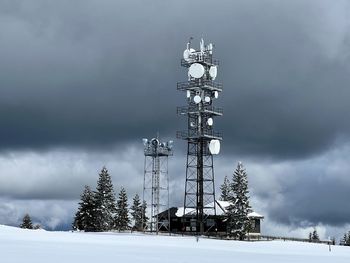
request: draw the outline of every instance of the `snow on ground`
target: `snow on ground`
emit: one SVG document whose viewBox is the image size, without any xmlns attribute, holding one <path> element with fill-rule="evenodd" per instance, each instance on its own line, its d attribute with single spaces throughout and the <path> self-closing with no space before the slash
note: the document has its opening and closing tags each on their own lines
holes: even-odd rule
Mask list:
<svg viewBox="0 0 350 263">
<path fill-rule="evenodd" d="M 249 242 L 229 241 L 200 238 L 198 243 L 194 237 L 168 236 L 159 236 L 143 234 L 109 233 L 50 232 L 42 230 L 26 230 L 0 225 L 0 263 L 7 263 L 58 263 L 81 262 L 85 263 L 108 262 L 143 262 L 147 263 L 170 262 L 179 263 L 192 262 L 210 263 L 219 262 L 251 262 L 268 263 L 275 262 L 282 263 L 287 262 L 328 263 L 333 262 L 337 263 L 350 262 L 350 247 L 333 246 L 330 253 L 327 245 L 293 242 L 274 241 L 256 242 Z"/>
</svg>

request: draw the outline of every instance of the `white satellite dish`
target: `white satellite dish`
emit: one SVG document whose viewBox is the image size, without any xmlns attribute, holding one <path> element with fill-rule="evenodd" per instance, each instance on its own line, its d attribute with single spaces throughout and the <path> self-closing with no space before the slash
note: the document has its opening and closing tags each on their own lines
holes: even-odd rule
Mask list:
<svg viewBox="0 0 350 263">
<path fill-rule="evenodd" d="M 209 145 L 209 149 L 211 154 L 215 155 L 219 154 L 220 150 L 220 141 L 215 139 L 214 139 L 210 141 Z"/>
<path fill-rule="evenodd" d="M 203 52 L 204 52 L 205 48 L 204 46 L 204 42 L 203 37 L 200 42 L 200 51 Z"/>
<path fill-rule="evenodd" d="M 195 52 L 195 50 L 191 48 L 189 49 L 184 50 L 183 54 L 183 58 L 188 62 L 191 60 L 190 55 Z"/>
<path fill-rule="evenodd" d="M 189 69 L 189 73 L 193 78 L 197 78 L 197 79 L 202 77 L 204 75 L 205 71 L 204 66 L 198 63 L 195 63 L 191 65 Z"/>
<path fill-rule="evenodd" d="M 210 101 L 210 97 L 207 96 L 204 98 L 205 102 L 209 103 Z"/>
<path fill-rule="evenodd" d="M 173 141 L 171 140 L 167 142 L 167 147 L 171 150 L 173 147 Z"/>
<path fill-rule="evenodd" d="M 158 139 L 154 138 L 151 140 L 151 144 L 154 146 L 158 146 L 160 143 Z"/>
<path fill-rule="evenodd" d="M 215 91 L 214 94 L 214 96 L 217 100 L 218 96 L 218 91 Z"/>
<path fill-rule="evenodd" d="M 209 53 L 212 54 L 213 46 L 211 42 L 208 46 Z"/>
<path fill-rule="evenodd" d="M 186 93 L 187 98 L 190 98 L 191 94 L 191 93 L 188 89 Z"/>
<path fill-rule="evenodd" d="M 217 66 L 211 66 L 209 70 L 209 73 L 212 79 L 215 80 L 215 79 L 217 75 Z"/>
<path fill-rule="evenodd" d="M 194 102 L 197 104 L 201 102 L 201 97 L 199 95 L 195 95 L 197 96 L 194 96 Z"/>
<path fill-rule="evenodd" d="M 142 140 L 144 145 L 146 146 L 148 142 L 148 139 L 144 138 Z"/>
<path fill-rule="evenodd" d="M 210 127 L 211 126 L 213 125 L 213 119 L 212 118 L 208 118 L 207 123 Z"/>
</svg>

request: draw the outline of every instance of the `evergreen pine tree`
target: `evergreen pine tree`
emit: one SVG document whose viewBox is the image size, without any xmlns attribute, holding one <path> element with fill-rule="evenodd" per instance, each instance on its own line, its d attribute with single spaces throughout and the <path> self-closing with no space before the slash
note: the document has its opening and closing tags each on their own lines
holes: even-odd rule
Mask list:
<svg viewBox="0 0 350 263">
<path fill-rule="evenodd" d="M 341 239 L 340 244 L 346 246 L 347 246 L 347 241 L 348 243 L 349 238 L 346 232 L 343 237 L 343 239 Z"/>
<path fill-rule="evenodd" d="M 122 231 L 127 230 L 129 227 L 130 219 L 129 221 L 128 210 L 127 197 L 126 190 L 122 187 L 118 197 L 117 204 L 117 209 L 115 219 L 115 226 L 117 230 Z"/>
<path fill-rule="evenodd" d="M 143 229 L 142 226 L 142 207 L 140 199 L 138 194 L 137 193 L 133 199 L 133 204 L 130 209 L 131 209 L 131 213 L 132 219 L 134 222 L 133 230 L 137 230 L 140 231 Z"/>
<path fill-rule="evenodd" d="M 312 242 L 312 232 L 309 232 L 309 238 L 308 236 L 309 242 Z"/>
<path fill-rule="evenodd" d="M 114 225 L 114 219 L 116 212 L 115 194 L 111 178 L 106 167 L 103 167 L 99 176 L 95 193 L 94 194 L 95 199 L 94 222 L 94 229 L 97 231 L 108 231 L 113 229 Z"/>
<path fill-rule="evenodd" d="M 228 200 L 231 204 L 227 209 L 228 224 L 227 225 L 229 234 L 240 240 L 244 239 L 251 226 L 250 221 L 247 215 L 251 212 L 251 208 L 249 204 L 249 196 L 248 185 L 247 174 L 240 161 L 233 175 L 232 182 L 230 186 L 232 194 L 228 196 Z"/>
<path fill-rule="evenodd" d="M 221 192 L 220 199 L 222 201 L 228 201 L 230 192 L 230 183 L 227 176 L 224 177 L 224 181 L 223 183 L 220 187 Z"/>
<path fill-rule="evenodd" d="M 317 232 L 316 228 L 315 228 L 312 234 L 312 241 L 315 242 L 316 242 L 320 241 L 319 236 Z"/>
<path fill-rule="evenodd" d="M 350 246 L 350 230 L 349 232 L 344 234 L 343 239 L 342 239 L 340 244 L 346 246 Z"/>
<path fill-rule="evenodd" d="M 76 212 L 73 224 L 73 229 L 77 230 L 94 231 L 95 229 L 94 217 L 95 205 L 95 201 L 94 194 L 91 190 L 89 186 L 85 186 L 83 193 L 81 195 L 81 200 L 79 203 L 79 207 L 77 212 Z"/>
<path fill-rule="evenodd" d="M 22 225 L 21 223 L 20 228 L 29 229 L 33 229 L 33 225 L 30 217 L 29 214 L 25 214 L 24 218 L 23 216 Z"/>
</svg>

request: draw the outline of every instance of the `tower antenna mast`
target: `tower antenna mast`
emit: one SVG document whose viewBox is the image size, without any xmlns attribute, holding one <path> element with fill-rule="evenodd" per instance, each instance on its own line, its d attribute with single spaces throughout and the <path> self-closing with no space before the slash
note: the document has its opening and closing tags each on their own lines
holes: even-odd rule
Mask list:
<svg viewBox="0 0 350 263">
<path fill-rule="evenodd" d="M 159 141 L 159 133 L 157 133 L 157 137 L 150 140 L 146 139 L 143 139 L 145 160 L 144 165 L 144 174 L 143 197 L 143 201 L 149 205 L 150 211 L 149 210 L 150 220 L 147 230 L 158 233 L 163 228 L 170 231 L 170 215 L 168 211 L 165 220 L 160 218 L 160 213 L 164 210 L 169 211 L 169 188 L 168 165 L 168 156 L 173 156 L 173 141 L 169 141 L 165 143 Z M 145 227 L 145 222 L 144 213 L 142 213 L 142 226 Z"/>
<path fill-rule="evenodd" d="M 184 203 L 184 223 L 190 227 L 190 230 L 202 234 L 214 227 L 215 223 L 211 220 L 207 220 L 209 215 L 216 215 L 213 155 L 219 154 L 220 148 L 220 143 L 223 135 L 213 130 L 213 118 L 223 115 L 223 109 L 212 106 L 222 90 L 222 84 L 214 82 L 217 75 L 218 61 L 213 58 L 213 46 L 211 43 L 205 47 L 203 38 L 200 40 L 200 50 L 194 50 L 188 42 L 180 65 L 188 69 L 188 81 L 177 83 L 177 90 L 186 92 L 187 106 L 176 108 L 179 115 L 187 116 L 187 131 L 181 131 L 177 132 L 177 137 L 187 141 L 187 153 L 186 176 Z"/>
</svg>

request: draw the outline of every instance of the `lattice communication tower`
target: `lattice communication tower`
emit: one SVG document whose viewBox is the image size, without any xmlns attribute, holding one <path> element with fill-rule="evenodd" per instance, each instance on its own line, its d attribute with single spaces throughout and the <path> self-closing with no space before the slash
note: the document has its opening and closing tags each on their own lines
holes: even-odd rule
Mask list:
<svg viewBox="0 0 350 263">
<path fill-rule="evenodd" d="M 148 139 L 143 139 L 144 147 L 144 157 L 145 155 L 144 167 L 143 201 L 145 201 L 150 209 L 148 212 L 149 218 L 149 222 L 146 230 L 158 233 L 161 229 L 170 230 L 170 215 L 168 212 L 165 218 L 160 219 L 160 213 L 166 210 L 169 210 L 169 188 L 168 165 L 168 157 L 173 155 L 173 141 L 169 141 L 165 143 L 160 142 L 158 138 L 154 138 L 149 141 Z M 142 220 L 144 226 L 144 217 Z"/>
<path fill-rule="evenodd" d="M 180 65 L 188 69 L 188 81 L 177 83 L 177 90 L 186 91 L 187 102 L 187 106 L 177 108 L 177 114 L 187 116 L 187 131 L 181 131 L 177 132 L 177 137 L 187 141 L 187 154 L 186 177 L 184 203 L 184 217 L 189 217 L 191 231 L 195 231 L 202 234 L 211 229 L 214 225 L 213 221 L 207 220 L 208 215 L 216 215 L 213 155 L 218 154 L 220 150 L 220 142 L 222 139 L 222 135 L 214 131 L 213 127 L 214 121 L 214 117 L 223 116 L 223 109 L 212 106 L 222 90 L 222 84 L 214 82 L 217 75 L 218 61 L 213 58 L 213 44 L 205 46 L 202 38 L 200 45 L 200 50 L 191 49 L 191 42 L 187 43 L 187 47 L 183 54 L 184 55 Z"/>
</svg>

